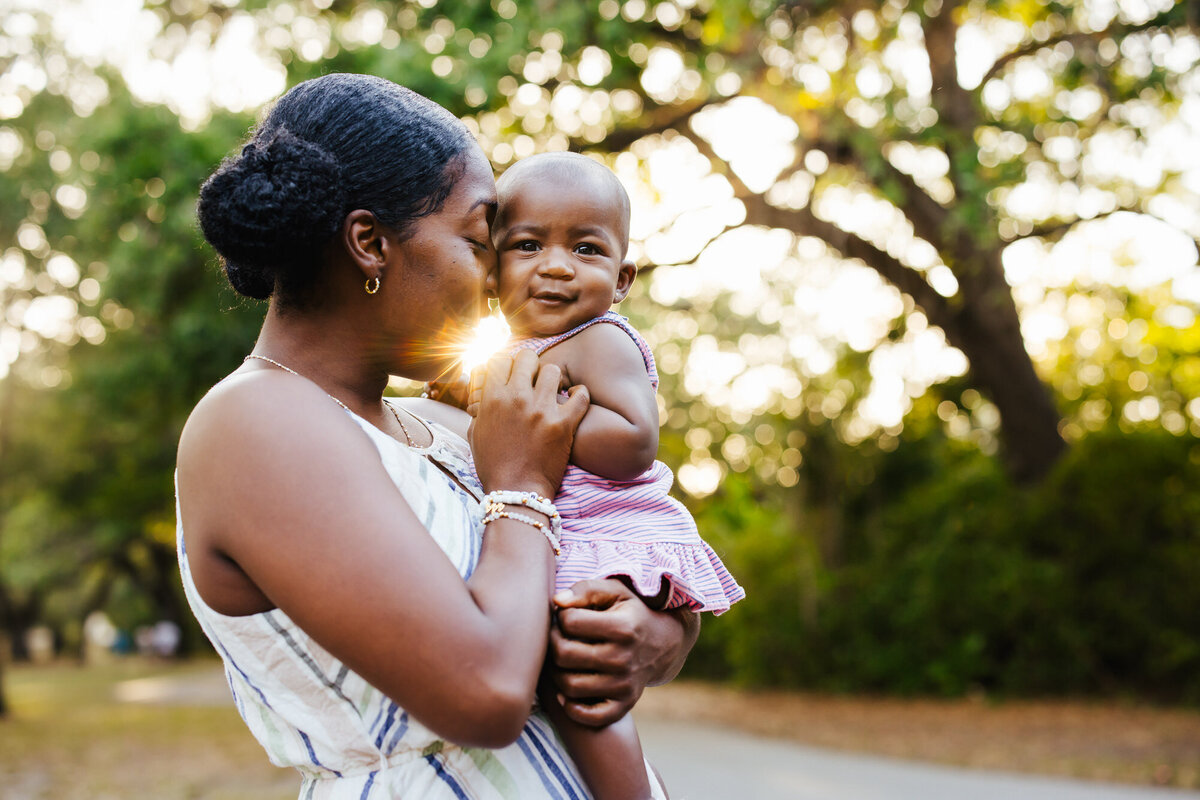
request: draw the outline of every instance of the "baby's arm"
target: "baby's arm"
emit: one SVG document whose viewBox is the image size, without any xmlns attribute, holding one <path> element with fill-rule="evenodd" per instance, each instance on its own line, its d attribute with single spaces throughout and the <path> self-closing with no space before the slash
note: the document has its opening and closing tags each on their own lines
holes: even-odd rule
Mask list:
<svg viewBox="0 0 1200 800">
<path fill-rule="evenodd" d="M 590 399 L 589 409 L 575 434 L 570 462 L 597 475 L 614 480 L 631 480 L 650 468 L 656 456 L 658 444 L 658 408 L 641 353 L 629 335 L 615 325 L 599 322 L 542 353 L 541 361 L 559 364 L 569 385 L 582 384 L 588 387 Z"/>
</svg>

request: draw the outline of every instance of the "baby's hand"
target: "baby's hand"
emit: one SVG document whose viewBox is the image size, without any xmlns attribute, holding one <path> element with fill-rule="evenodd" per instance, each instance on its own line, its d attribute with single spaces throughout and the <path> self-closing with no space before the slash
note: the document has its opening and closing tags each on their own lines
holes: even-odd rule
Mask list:
<svg viewBox="0 0 1200 800">
<path fill-rule="evenodd" d="M 569 398 L 571 391 L 574 387 L 570 380 L 570 378 L 564 370 L 560 379 L 558 395 L 558 400 L 560 404 L 566 402 Z"/>
<path fill-rule="evenodd" d="M 424 396 L 437 401 L 462 409 L 466 409 L 468 405 L 469 379 L 465 373 L 460 372 L 456 374 L 448 373 L 425 385 Z"/>
</svg>

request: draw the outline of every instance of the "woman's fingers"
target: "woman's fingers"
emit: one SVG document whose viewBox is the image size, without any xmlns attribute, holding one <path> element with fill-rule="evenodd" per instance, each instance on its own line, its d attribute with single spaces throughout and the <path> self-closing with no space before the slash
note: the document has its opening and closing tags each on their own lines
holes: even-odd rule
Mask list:
<svg viewBox="0 0 1200 800">
<path fill-rule="evenodd" d="M 588 726 L 602 726 L 614 722 L 630 710 L 641 696 L 641 686 L 619 667 L 621 656 L 611 645 L 587 645 L 596 649 L 594 654 L 585 654 L 577 648 L 579 644 L 566 639 L 568 646 L 563 652 L 566 662 L 586 664 L 590 667 L 606 666 L 614 671 L 568 671 L 561 669 L 550 670 L 550 676 L 559 702 L 568 716 L 575 721 Z M 595 653 L 606 653 L 599 657 Z"/>
<path fill-rule="evenodd" d="M 508 383 L 515 359 L 506 354 L 498 354 L 489 359 L 484 370 L 484 385 L 498 387 Z"/>
<path fill-rule="evenodd" d="M 619 601 L 636 599 L 636 595 L 627 585 L 615 579 L 605 578 L 578 581 L 569 588 L 554 594 L 553 601 L 559 609 L 572 608 L 600 610 L 608 609 Z"/>
<path fill-rule="evenodd" d="M 568 397 L 565 402 L 561 403 L 561 409 L 565 415 L 567 423 L 574 429 L 578 427 L 590 405 L 590 395 L 586 386 L 576 385 L 568 388 Z"/>
<path fill-rule="evenodd" d="M 555 677 L 553 682 L 559 693 L 565 699 L 580 702 L 594 702 L 601 699 L 609 699 L 621 702 L 633 702 L 640 696 L 640 692 L 631 681 L 612 675 L 601 673 L 565 673 Z"/>
<path fill-rule="evenodd" d="M 484 363 L 476 366 L 470 371 L 468 388 L 466 394 L 465 410 L 473 417 L 477 416 L 487 376 L 488 365 Z"/>
<path fill-rule="evenodd" d="M 571 671 L 593 671 L 616 672 L 626 667 L 626 654 L 622 646 L 606 641 L 587 641 L 565 636 L 557 626 L 552 631 L 549 645 L 554 668 L 558 670 Z"/>
<path fill-rule="evenodd" d="M 552 400 L 557 403 L 556 397 L 562 376 L 562 369 L 556 364 L 547 363 L 539 367 L 534 383 L 534 392 L 540 403 Z"/>
<path fill-rule="evenodd" d="M 549 674 L 564 702 L 564 710 L 572 720 L 591 726 L 609 724 L 627 712 L 640 697 L 645 686 L 664 673 L 658 664 L 664 651 L 674 652 L 670 636 L 654 623 L 659 615 L 647 608 L 642 599 L 624 582 L 612 579 L 580 581 L 552 598 L 558 609 L 549 644 Z M 671 617 L 673 629 L 680 627 Z"/>
<path fill-rule="evenodd" d="M 522 388 L 534 385 L 534 379 L 538 369 L 538 361 L 537 356 L 532 350 L 522 349 L 513 356 L 510 363 L 510 373 L 502 381 L 506 383 L 511 383 L 514 387 Z M 488 379 L 491 380 L 491 372 Z"/>
<path fill-rule="evenodd" d="M 590 703 L 573 701 L 568 699 L 563 705 L 563 711 L 569 718 L 578 723 L 586 726 L 599 728 L 612 724 L 626 715 L 633 707 L 635 703 L 608 699 Z"/>
<path fill-rule="evenodd" d="M 575 390 L 561 408 L 556 397 L 562 371 L 556 365 L 540 365 L 533 350 L 520 350 L 513 357 L 501 356 L 488 362 L 482 391 L 470 391 L 468 410 L 475 419 L 471 442 L 480 479 L 485 488 L 521 489 L 549 496 L 555 493 L 567 464 L 575 430 L 587 409 L 588 395 L 584 390 Z"/>
<path fill-rule="evenodd" d="M 644 603 L 626 584 L 614 579 L 579 581 L 568 590 L 556 594 L 553 599 L 558 608 L 557 627 L 566 638 L 584 641 L 612 642 L 623 645 L 629 644 L 637 638 L 639 629 L 636 613 Z"/>
</svg>

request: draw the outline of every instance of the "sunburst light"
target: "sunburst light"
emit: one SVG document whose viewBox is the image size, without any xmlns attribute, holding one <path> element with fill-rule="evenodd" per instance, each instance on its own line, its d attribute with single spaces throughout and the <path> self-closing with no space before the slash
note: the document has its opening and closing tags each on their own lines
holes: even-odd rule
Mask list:
<svg viewBox="0 0 1200 800">
<path fill-rule="evenodd" d="M 484 363 L 508 341 L 511 333 L 508 324 L 501 315 L 483 317 L 468 340 L 462 350 L 461 362 L 464 370 L 469 373 L 474 367 Z"/>
</svg>

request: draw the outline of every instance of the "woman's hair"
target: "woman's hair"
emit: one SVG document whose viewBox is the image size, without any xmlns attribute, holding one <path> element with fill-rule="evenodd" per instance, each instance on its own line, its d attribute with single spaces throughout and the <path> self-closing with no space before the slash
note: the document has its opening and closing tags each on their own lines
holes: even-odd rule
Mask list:
<svg viewBox="0 0 1200 800">
<path fill-rule="evenodd" d="M 348 212 L 363 208 L 405 236 L 414 220 L 440 210 L 462 170 L 461 154 L 473 142 L 466 127 L 446 109 L 422 96 L 385 79 L 366 75 L 332 74 L 301 83 L 281 97 L 238 155 L 227 158 L 199 190 L 198 217 L 204 236 L 220 254 L 229 281 L 238 293 L 261 300 L 274 294 L 285 304 L 296 305 L 310 299 L 324 247 L 338 232 Z"/>
</svg>

